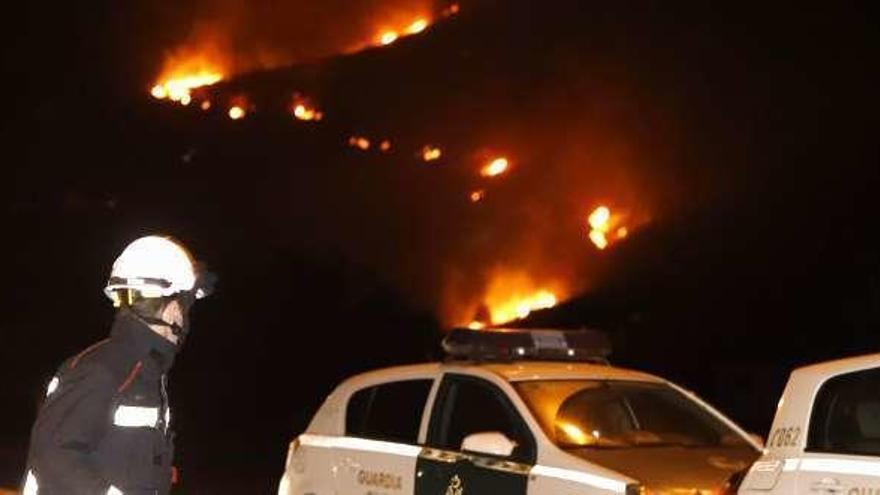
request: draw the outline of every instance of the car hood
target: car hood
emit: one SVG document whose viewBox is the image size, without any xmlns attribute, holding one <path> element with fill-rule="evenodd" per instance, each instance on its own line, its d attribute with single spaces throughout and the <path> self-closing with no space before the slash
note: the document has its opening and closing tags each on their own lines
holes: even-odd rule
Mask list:
<svg viewBox="0 0 880 495">
<path fill-rule="evenodd" d="M 711 447 L 703 448 L 681 447 L 637 447 L 635 448 L 603 449 L 591 449 L 587 448 L 570 450 L 570 453 L 591 462 L 613 470 L 637 480 L 653 494 L 691 494 L 715 490 L 721 487 L 731 474 L 747 468 L 760 454 L 750 447 Z"/>
</svg>

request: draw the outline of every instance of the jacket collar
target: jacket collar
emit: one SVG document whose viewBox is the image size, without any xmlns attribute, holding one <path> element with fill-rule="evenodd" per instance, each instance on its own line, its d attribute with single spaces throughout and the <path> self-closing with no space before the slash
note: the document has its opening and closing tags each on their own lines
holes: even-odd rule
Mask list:
<svg viewBox="0 0 880 495">
<path fill-rule="evenodd" d="M 123 308 L 118 311 L 110 333 L 111 339 L 120 345 L 124 353 L 134 360 L 140 360 L 151 356 L 163 371 L 170 369 L 173 364 L 174 358 L 178 350 L 177 346 L 152 330 L 146 323 L 130 310 Z"/>
</svg>

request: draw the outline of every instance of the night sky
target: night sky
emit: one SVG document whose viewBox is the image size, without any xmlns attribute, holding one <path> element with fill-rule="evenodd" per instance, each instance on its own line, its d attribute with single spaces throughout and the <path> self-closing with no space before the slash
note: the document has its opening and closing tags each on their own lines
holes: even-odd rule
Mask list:
<svg viewBox="0 0 880 495">
<path fill-rule="evenodd" d="M 281 473 L 286 446 L 336 382 L 353 373 L 380 366 L 436 359 L 444 328 L 466 322 L 499 273 L 518 273 L 560 287 L 561 305 L 534 314 L 519 325 L 604 328 L 613 338 L 615 363 L 660 374 L 695 390 L 748 429 L 765 435 L 789 369 L 813 361 L 875 351 L 880 343 L 880 285 L 878 128 L 876 6 L 670 5 L 666 2 L 461 1 L 462 13 L 387 47 L 355 51 L 384 21 L 409 10 L 444 8 L 424 1 L 320 2 L 289 1 L 257 8 L 232 0 L 164 3 L 139 1 L 48 5 L 24 4 L 7 13 L 10 40 L 3 45 L 7 88 L 2 123 L 5 175 L 0 184 L 5 266 L 0 381 L 0 486 L 15 486 L 23 467 L 28 431 L 46 383 L 61 360 L 107 334 L 113 311 L 101 292 L 114 257 L 136 236 L 159 232 L 177 236 L 221 277 L 217 293 L 194 309 L 194 331 L 172 373 L 171 388 L 184 493 L 270 492 Z M 223 56 L 231 74 L 223 82 L 194 94 L 213 103 L 211 111 L 153 100 L 148 92 L 170 55 L 205 45 Z M 628 237 L 600 253 L 585 238 L 584 219 L 597 203 L 628 212 L 632 231 Z M 327 116 L 319 123 L 296 123 L 288 111 L 295 90 L 316 100 Z M 480 178 L 479 164 L 498 153 L 510 157 L 511 171 L 496 181 Z M 392 141 L 390 152 L 358 151 L 345 144 L 352 134 Z M 253 111 L 242 121 L 229 121 L 224 110 L 234 101 L 246 101 Z M 417 152 L 428 143 L 445 151 L 438 163 L 422 163 Z M 467 196 L 479 188 L 487 195 L 476 205 Z"/>
</svg>

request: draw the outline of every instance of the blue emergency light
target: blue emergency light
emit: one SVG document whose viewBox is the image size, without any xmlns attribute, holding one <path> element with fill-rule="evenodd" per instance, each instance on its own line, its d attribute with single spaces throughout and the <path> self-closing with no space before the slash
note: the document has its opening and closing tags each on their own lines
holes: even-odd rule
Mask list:
<svg viewBox="0 0 880 495">
<path fill-rule="evenodd" d="M 464 328 L 455 328 L 443 339 L 442 346 L 449 358 L 456 360 L 485 361 L 501 361 L 534 360 L 593 362 L 607 364 L 611 349 L 611 342 L 604 333 L 592 329 L 573 330 L 496 328 L 479 330 Z"/>
</svg>

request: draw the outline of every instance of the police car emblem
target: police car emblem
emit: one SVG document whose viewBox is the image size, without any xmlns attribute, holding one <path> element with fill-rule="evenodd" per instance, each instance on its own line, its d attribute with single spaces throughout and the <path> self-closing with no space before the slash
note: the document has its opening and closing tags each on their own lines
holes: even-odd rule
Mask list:
<svg viewBox="0 0 880 495">
<path fill-rule="evenodd" d="M 450 480 L 450 482 L 446 490 L 445 495 L 464 495 L 464 488 L 461 480 L 458 475 L 454 475 Z"/>
</svg>

